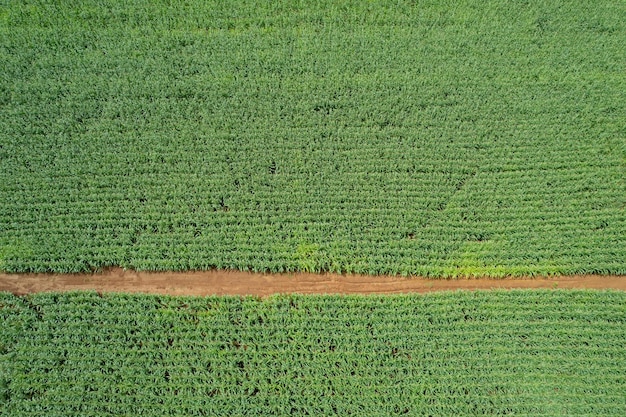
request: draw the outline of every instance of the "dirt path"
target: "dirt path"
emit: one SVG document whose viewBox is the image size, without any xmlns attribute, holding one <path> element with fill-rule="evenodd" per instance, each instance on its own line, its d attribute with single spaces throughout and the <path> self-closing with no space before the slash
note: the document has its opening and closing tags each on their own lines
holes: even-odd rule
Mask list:
<svg viewBox="0 0 626 417">
<path fill-rule="evenodd" d="M 568 288 L 613 289 L 626 290 L 626 276 L 606 276 L 584 275 L 547 278 L 439 280 L 382 276 L 372 276 L 298 273 L 294 274 L 261 274 L 233 271 L 215 271 L 178 273 L 172 272 L 139 272 L 115 268 L 99 274 L 58 275 L 46 274 L 0 274 L 0 291 L 8 291 L 20 295 L 29 293 L 50 291 L 93 290 L 104 292 L 134 292 L 179 295 L 252 295 L 265 296 L 277 293 L 330 293 L 353 294 L 426 292 L 464 289 L 468 290 L 502 288 Z"/>
</svg>

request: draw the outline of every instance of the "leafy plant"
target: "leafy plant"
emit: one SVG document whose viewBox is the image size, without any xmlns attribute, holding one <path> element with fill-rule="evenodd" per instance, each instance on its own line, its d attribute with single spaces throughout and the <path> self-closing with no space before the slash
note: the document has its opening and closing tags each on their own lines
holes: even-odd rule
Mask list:
<svg viewBox="0 0 626 417">
<path fill-rule="evenodd" d="M 435 276 L 626 273 L 625 151 L 623 116 L 626 112 L 625 44 L 626 10 L 612 1 L 576 2 L 468 2 L 454 6 L 422 1 L 376 2 L 330 1 L 313 2 L 189 1 L 174 7 L 163 1 L 99 1 L 63 2 L 5 2 L 0 8 L 0 269 L 11 272 L 80 272 L 115 266 L 148 270 L 232 268 L 259 271 L 332 270 L 336 272 Z M 472 245 L 484 247 L 476 260 L 465 250 Z M 16 250 L 14 242 L 29 242 Z"/>
</svg>

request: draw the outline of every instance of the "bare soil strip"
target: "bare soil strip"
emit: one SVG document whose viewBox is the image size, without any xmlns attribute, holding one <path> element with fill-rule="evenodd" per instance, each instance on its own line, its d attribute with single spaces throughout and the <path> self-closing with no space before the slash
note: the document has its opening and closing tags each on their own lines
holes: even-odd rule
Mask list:
<svg viewBox="0 0 626 417">
<path fill-rule="evenodd" d="M 91 274 L 0 274 L 0 291 L 8 291 L 18 295 L 39 292 L 89 290 L 108 292 L 145 293 L 177 295 L 246 295 L 265 296 L 281 293 L 322 294 L 383 294 L 462 290 L 531 288 L 604 289 L 626 290 L 626 276 L 583 275 L 534 278 L 481 279 L 459 279 L 453 280 L 376 276 L 298 273 L 288 274 L 265 274 L 235 271 L 153 272 L 141 272 L 114 268 L 101 273 Z"/>
</svg>

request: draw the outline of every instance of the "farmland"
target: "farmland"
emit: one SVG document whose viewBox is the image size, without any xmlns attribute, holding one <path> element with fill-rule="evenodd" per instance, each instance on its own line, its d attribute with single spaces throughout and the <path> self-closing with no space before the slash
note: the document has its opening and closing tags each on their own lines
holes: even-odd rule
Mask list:
<svg viewBox="0 0 626 417">
<path fill-rule="evenodd" d="M 625 288 L 626 249 L 626 3 L 617 1 L 355 1 L 157 0 L 11 1 L 0 2 L 0 416 L 188 415 L 193 416 L 281 415 L 420 415 L 626 416 L 626 291 L 561 290 L 556 287 Z M 452 288 L 489 289 L 494 280 L 429 280 L 428 278 L 520 277 L 496 282 L 503 288 L 541 286 L 554 289 L 387 295 L 316 295 L 311 293 L 433 291 Z M 527 276 L 579 274 L 533 281 Z M 153 292 L 149 294 L 110 293 L 106 291 Z"/>
<path fill-rule="evenodd" d="M 391 296 L 309 296 L 287 295 L 266 298 L 214 297 L 206 298 L 101 294 L 93 292 L 40 294 L 20 297 L 0 292 L 0 414 L 13 416 L 172 415 L 206 416 L 265 415 L 533 415 L 625 415 L 624 387 L 626 380 L 626 292 L 527 290 L 521 291 L 465 292 Z"/>
<path fill-rule="evenodd" d="M 141 270 L 195 270 L 224 269 L 418 275 L 433 277 L 531 275 L 583 273 L 626 274 L 626 42 L 626 7 L 623 2 L 493 2 L 467 1 L 454 6 L 438 2 L 322 2 L 189 1 L 177 7 L 163 1 L 86 1 L 80 2 L 22 1 L 0 3 L 0 270 L 11 272 L 88 272 L 112 266 Z"/>
</svg>

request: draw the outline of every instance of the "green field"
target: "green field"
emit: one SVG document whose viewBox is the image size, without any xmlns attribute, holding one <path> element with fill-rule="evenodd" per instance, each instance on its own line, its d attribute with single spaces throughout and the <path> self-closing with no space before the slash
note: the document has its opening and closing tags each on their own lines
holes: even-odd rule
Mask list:
<svg viewBox="0 0 626 417">
<path fill-rule="evenodd" d="M 466 415 L 567 416 L 626 416 L 626 292 L 546 291 L 467 292 L 390 296 L 277 296 L 266 299 L 224 297 L 196 298 L 85 293 L 47 294 L 19 297 L 0 292 L 0 415 L 14 417 L 174 415 L 201 416 L 275 415 L 458 416 Z"/>
<path fill-rule="evenodd" d="M 314 1 L 59 1 L 8 1 L 0 2 L 0 270 L 12 272 L 80 272 L 115 266 L 143 270 L 236 269 L 260 271 L 319 271 L 436 276 L 595 273 L 626 274 L 626 3 L 622 1 Z"/>
</svg>

